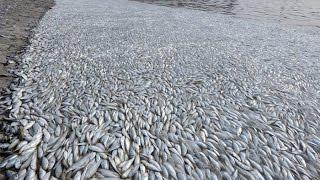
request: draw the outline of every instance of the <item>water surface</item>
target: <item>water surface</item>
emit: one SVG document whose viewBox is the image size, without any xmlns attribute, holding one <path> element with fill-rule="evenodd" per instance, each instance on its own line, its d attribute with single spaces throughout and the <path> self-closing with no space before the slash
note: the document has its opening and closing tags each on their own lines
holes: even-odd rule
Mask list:
<svg viewBox="0 0 320 180">
<path fill-rule="evenodd" d="M 167 6 L 182 7 L 216 12 L 226 14 L 233 15 L 239 17 L 252 19 L 277 21 L 277 22 L 289 24 L 302 25 L 316 26 L 320 27 L 320 0 L 137 0 L 137 1 Z"/>
</svg>

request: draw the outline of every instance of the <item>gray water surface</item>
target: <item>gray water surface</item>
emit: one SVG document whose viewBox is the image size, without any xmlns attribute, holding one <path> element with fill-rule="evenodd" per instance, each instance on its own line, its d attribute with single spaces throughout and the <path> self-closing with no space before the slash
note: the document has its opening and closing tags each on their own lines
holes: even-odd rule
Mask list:
<svg viewBox="0 0 320 180">
<path fill-rule="evenodd" d="M 182 7 L 216 12 L 226 14 L 233 15 L 239 17 L 251 19 L 266 20 L 277 21 L 281 23 L 299 25 L 303 25 L 320 26 L 320 0 L 136 0 L 138 1 L 150 3 L 167 6 Z"/>
</svg>

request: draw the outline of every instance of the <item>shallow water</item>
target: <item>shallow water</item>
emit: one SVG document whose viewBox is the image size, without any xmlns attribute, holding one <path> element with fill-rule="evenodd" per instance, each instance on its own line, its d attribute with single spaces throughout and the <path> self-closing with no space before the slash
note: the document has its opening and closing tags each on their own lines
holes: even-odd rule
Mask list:
<svg viewBox="0 0 320 180">
<path fill-rule="evenodd" d="M 215 12 L 232 15 L 239 17 L 251 19 L 266 20 L 276 21 L 281 23 L 298 25 L 319 26 L 320 28 L 320 0 L 137 0 L 137 1 L 156 4 L 167 6 L 183 7 L 202 10 Z"/>
</svg>

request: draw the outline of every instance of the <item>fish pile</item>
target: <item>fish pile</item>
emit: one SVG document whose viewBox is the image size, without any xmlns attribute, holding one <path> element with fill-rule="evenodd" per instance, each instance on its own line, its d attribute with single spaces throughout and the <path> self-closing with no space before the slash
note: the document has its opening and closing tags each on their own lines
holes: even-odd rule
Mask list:
<svg viewBox="0 0 320 180">
<path fill-rule="evenodd" d="M 282 91 L 279 87 L 258 84 L 248 72 L 259 71 L 255 68 L 247 72 L 242 71 L 244 66 L 253 68 L 252 63 L 240 62 L 235 64 L 236 59 L 226 59 L 219 61 L 208 61 L 204 58 L 181 57 L 183 53 L 208 52 L 209 44 L 183 44 L 152 49 L 147 52 L 138 43 L 123 51 L 118 49 L 121 45 L 120 41 L 126 34 L 117 31 L 117 36 L 111 36 L 114 30 L 109 23 L 110 31 L 104 30 L 120 45 L 111 47 L 109 43 L 97 45 L 95 39 L 104 38 L 99 34 L 93 37 L 93 41 L 87 39 L 88 31 L 84 28 L 73 28 L 73 33 L 68 34 L 68 24 L 76 20 L 70 16 L 70 20 L 61 18 L 67 12 L 77 12 L 76 8 L 56 14 L 57 9 L 62 8 L 58 0 L 58 7 L 43 20 L 22 63 L 22 68 L 15 72 L 19 78 L 1 97 L 0 102 L 1 114 L 8 113 L 0 122 L 0 152 L 3 157 L 0 162 L 0 171 L 9 179 L 133 179 L 288 179 L 313 179 L 320 176 L 320 107 L 316 101 L 295 92 L 299 92 L 291 83 L 281 85 L 291 87 L 291 93 Z M 302 81 L 299 85 L 305 89 L 309 88 Z M 50 39 L 50 34 L 56 34 L 55 38 Z M 58 23 L 60 29 L 55 29 Z"/>
</svg>

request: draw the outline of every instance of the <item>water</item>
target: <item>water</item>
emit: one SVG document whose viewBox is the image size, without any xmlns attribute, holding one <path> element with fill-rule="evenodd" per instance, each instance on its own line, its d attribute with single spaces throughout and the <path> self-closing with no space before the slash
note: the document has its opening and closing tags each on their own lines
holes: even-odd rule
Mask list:
<svg viewBox="0 0 320 180">
<path fill-rule="evenodd" d="M 262 20 L 269 20 L 287 24 L 304 25 L 312 26 L 316 26 L 320 27 L 320 0 L 137 0 L 137 1 L 167 6 L 182 7 L 216 12 L 235 16 L 244 18 Z"/>
</svg>

